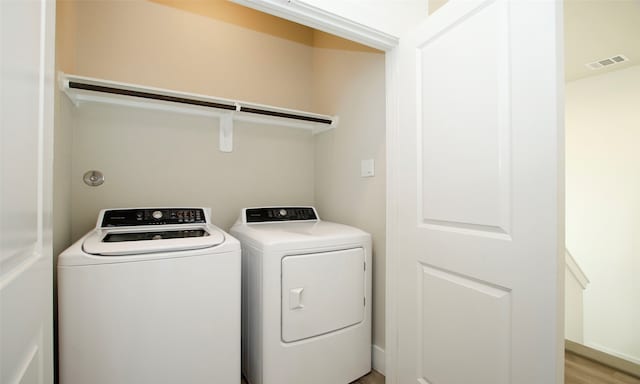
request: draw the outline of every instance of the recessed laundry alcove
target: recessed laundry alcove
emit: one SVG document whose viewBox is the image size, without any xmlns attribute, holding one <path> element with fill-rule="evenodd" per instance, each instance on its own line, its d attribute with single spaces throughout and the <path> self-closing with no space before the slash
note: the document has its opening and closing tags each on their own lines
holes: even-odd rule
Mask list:
<svg viewBox="0 0 640 384">
<path fill-rule="evenodd" d="M 227 2 L 131 1 L 62 1 L 57 3 L 56 69 L 67 74 L 192 94 L 207 95 L 340 118 L 338 128 L 313 135 L 311 131 L 262 122 L 233 121 L 233 152 L 219 152 L 219 120 L 205 115 L 179 113 L 168 109 L 147 109 L 134 106 L 86 102 L 77 107 L 61 90 L 56 91 L 54 211 L 54 255 L 58 253 L 95 225 L 98 209 L 134 206 L 211 206 L 213 223 L 228 230 L 244 207 L 270 205 L 315 205 L 321 218 L 358 227 L 373 235 L 373 307 L 374 345 L 384 348 L 385 205 L 385 53 L 303 26 Z M 88 170 L 99 170 L 105 175 L 105 183 L 95 188 L 83 183 L 82 176 Z M 375 177 L 361 177 L 361 160 L 374 159 Z"/>
</svg>

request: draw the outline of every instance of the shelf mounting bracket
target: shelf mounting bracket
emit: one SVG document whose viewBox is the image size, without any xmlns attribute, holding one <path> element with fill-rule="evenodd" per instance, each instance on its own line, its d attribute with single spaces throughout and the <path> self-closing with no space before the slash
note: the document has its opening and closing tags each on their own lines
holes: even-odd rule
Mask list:
<svg viewBox="0 0 640 384">
<path fill-rule="evenodd" d="M 228 153 L 233 151 L 233 113 L 228 113 L 220 116 L 219 121 L 219 150 L 222 152 L 228 152 Z"/>
</svg>

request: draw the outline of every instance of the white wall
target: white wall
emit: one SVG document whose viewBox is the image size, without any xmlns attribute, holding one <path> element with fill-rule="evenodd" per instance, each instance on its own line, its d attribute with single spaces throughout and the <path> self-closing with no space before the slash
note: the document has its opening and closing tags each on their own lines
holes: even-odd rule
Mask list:
<svg viewBox="0 0 640 384">
<path fill-rule="evenodd" d="M 317 136 L 315 147 L 315 200 L 322 217 L 327 220 L 340 222 L 358 227 L 373 235 L 373 327 L 373 344 L 385 349 L 385 213 L 386 206 L 385 121 L 385 54 L 372 52 L 358 52 L 315 48 L 314 53 L 313 108 L 319 112 L 340 115 L 340 126 L 336 129 Z M 375 177 L 364 178 L 360 177 L 361 160 L 373 159 L 375 163 Z M 319 32 L 316 37 L 321 40 L 325 35 Z"/>
<path fill-rule="evenodd" d="M 580 265 L 591 282 L 584 294 L 584 341 L 587 345 L 640 363 L 640 269 L 640 150 L 640 65 L 568 83 L 566 89 L 566 238 L 568 249 Z"/>
<path fill-rule="evenodd" d="M 572 341 L 580 343 L 584 343 L 584 315 L 583 290 L 579 283 L 572 274 L 568 268 L 565 271 L 565 338 Z"/>
<path fill-rule="evenodd" d="M 589 281 L 575 260 L 568 251 L 565 251 L 565 338 L 578 343 L 584 343 L 584 298 L 583 300 L 584 290 L 589 286 Z"/>
</svg>

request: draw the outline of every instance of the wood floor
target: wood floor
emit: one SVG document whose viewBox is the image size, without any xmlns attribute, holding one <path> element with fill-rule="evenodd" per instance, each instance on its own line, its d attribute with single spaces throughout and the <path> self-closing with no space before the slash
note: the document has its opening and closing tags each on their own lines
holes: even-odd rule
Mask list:
<svg viewBox="0 0 640 384">
<path fill-rule="evenodd" d="M 640 379 L 631 376 L 588 359 L 581 357 L 570 352 L 566 352 L 565 359 L 565 384 L 640 384 Z M 384 384 L 385 380 L 384 376 L 374 370 L 371 373 L 350 384 Z M 242 384 L 247 384 L 243 379 Z"/>
<path fill-rule="evenodd" d="M 385 382 L 385 377 L 381 374 L 376 371 L 372 370 L 369 374 L 351 383 L 352 384 L 384 384 Z"/>
<path fill-rule="evenodd" d="M 640 379 L 631 376 L 618 371 L 596 362 L 577 355 L 570 352 L 566 352 L 565 357 L 565 384 L 640 384 Z"/>
</svg>

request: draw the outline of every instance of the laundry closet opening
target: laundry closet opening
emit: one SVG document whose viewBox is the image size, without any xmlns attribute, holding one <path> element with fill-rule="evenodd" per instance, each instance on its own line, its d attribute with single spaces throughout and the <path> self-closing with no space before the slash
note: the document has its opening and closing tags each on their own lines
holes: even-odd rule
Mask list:
<svg viewBox="0 0 640 384">
<path fill-rule="evenodd" d="M 218 151 L 220 120 L 202 115 L 178 113 L 170 110 L 137 108 L 132 106 L 88 102 L 75 105 L 61 90 L 56 91 L 54 167 L 54 252 L 55 256 L 93 227 L 101 208 L 149 206 L 211 206 L 213 223 L 228 231 L 244 206 L 315 205 L 322 219 L 351 225 L 373 234 L 373 349 L 385 350 L 385 162 L 385 53 L 314 29 L 224 1 L 194 2 L 132 0 L 128 1 L 61 1 L 57 2 L 56 70 L 72 75 L 237 100 L 339 117 L 339 127 L 314 135 L 309 131 L 273 124 L 234 121 L 233 153 Z M 83 173 L 94 169 L 102 172 L 106 181 L 96 188 L 83 183 Z M 362 165 L 373 165 L 372 176 Z"/>
<path fill-rule="evenodd" d="M 637 277 L 640 272 L 640 256 L 637 251 L 637 234 L 640 229 L 640 212 L 637 208 L 640 189 L 639 156 L 636 148 L 640 133 L 640 114 L 636 106 L 640 95 L 640 47 L 636 38 L 640 33 L 640 4 L 633 1 L 603 2 L 583 2 L 565 1 L 565 37 L 566 215 L 566 236 L 565 327 L 568 350 L 640 377 L 640 288 Z"/>
</svg>

